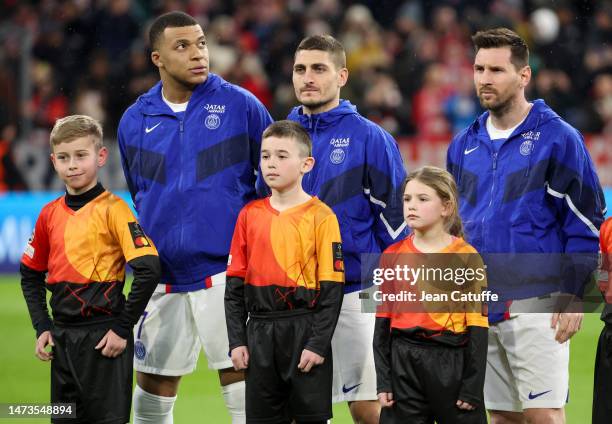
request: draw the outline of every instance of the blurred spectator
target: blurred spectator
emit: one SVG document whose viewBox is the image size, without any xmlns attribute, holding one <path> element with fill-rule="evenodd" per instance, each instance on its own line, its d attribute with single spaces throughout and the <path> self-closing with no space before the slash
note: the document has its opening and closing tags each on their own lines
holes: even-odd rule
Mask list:
<svg viewBox="0 0 612 424">
<path fill-rule="evenodd" d="M 67 97 L 57 90 L 54 79 L 53 70 L 49 64 L 44 62 L 38 62 L 33 66 L 32 79 L 34 87 L 33 95 L 29 102 L 25 105 L 24 114 L 32 121 L 34 126 L 43 129 L 51 129 L 55 123 L 56 120 L 67 115 L 69 111 L 69 101 Z"/>
<path fill-rule="evenodd" d="M 473 85 L 472 73 L 467 71 L 458 74 L 455 86 L 453 84 L 454 92 L 448 98 L 444 105 L 444 113 L 450 125 L 453 136 L 454 135 L 468 126 L 482 113 Z"/>
<path fill-rule="evenodd" d="M 416 135 L 421 139 L 426 140 L 432 138 L 439 139 L 450 133 L 450 126 L 444 114 L 445 110 L 444 106 L 450 95 L 450 91 L 445 79 L 446 74 L 443 65 L 437 63 L 433 63 L 426 68 L 422 89 L 418 90 L 413 99 L 413 112 L 412 110 L 413 123 L 416 129 Z"/>
</svg>

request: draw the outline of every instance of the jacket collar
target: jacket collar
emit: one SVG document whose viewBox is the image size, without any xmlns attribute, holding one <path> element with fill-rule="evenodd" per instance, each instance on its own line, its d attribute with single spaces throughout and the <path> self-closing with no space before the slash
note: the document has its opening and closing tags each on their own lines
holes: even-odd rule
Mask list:
<svg viewBox="0 0 612 424">
<path fill-rule="evenodd" d="M 347 100 L 341 100 L 338 106 L 328 111 L 317 114 L 310 115 L 304 114 L 303 106 L 294 107 L 288 116 L 288 119 L 299 122 L 304 128 L 311 130 L 323 129 L 334 124 L 339 120 L 346 115 L 357 114 L 357 108 Z"/>
<path fill-rule="evenodd" d="M 542 99 L 537 99 L 532 102 L 533 105 L 527 116 L 520 126 L 516 128 L 511 138 L 517 134 L 521 134 L 539 128 L 547 122 L 553 119 L 560 118 Z M 488 133 L 486 127 L 486 121 L 489 115 L 489 111 L 485 111 L 472 125 L 470 131 L 479 138 L 489 139 Z"/>
<path fill-rule="evenodd" d="M 162 82 L 160 81 L 146 93 L 140 96 L 137 101 L 141 108 L 144 114 L 151 115 L 163 114 L 168 115 L 174 115 L 174 114 L 167 104 L 163 101 L 161 92 L 162 88 Z M 220 76 L 210 72 L 205 82 L 196 86 L 189 101 L 191 102 L 196 101 L 210 94 L 225 82 Z"/>
</svg>

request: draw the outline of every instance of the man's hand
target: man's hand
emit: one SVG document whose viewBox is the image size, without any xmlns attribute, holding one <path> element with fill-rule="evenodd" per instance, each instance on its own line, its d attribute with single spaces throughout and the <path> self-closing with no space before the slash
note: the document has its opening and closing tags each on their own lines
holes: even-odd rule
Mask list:
<svg viewBox="0 0 612 424">
<path fill-rule="evenodd" d="M 555 338 L 559 343 L 563 343 L 569 340 L 581 327 L 584 314 L 581 312 L 554 312 L 552 318 L 550 327 L 557 330 Z"/>
<path fill-rule="evenodd" d="M 247 346 L 239 346 L 231 350 L 231 358 L 235 371 L 243 370 L 248 368 L 249 356 L 249 352 Z"/>
<path fill-rule="evenodd" d="M 109 329 L 107 332 L 96 346 L 95 349 L 97 350 L 102 349 L 101 353 L 104 357 L 114 358 L 120 355 L 125 349 L 127 344 L 127 340 L 119 336 L 113 331 Z"/>
<path fill-rule="evenodd" d="M 473 405 L 465 401 L 459 400 L 457 400 L 456 405 L 459 409 L 470 411 L 474 410 L 476 407 Z"/>
<path fill-rule="evenodd" d="M 393 397 L 393 393 L 389 392 L 380 392 L 382 393 L 378 393 L 378 399 L 381 406 L 382 407 L 391 407 L 394 403 Z"/>
<path fill-rule="evenodd" d="M 50 331 L 46 330 L 38 338 L 36 344 L 35 350 L 35 354 L 40 360 L 44 361 L 48 361 L 53 359 L 52 351 L 47 351 L 45 347 L 49 346 L 53 347 L 54 345 Z"/>
<path fill-rule="evenodd" d="M 302 352 L 300 360 L 298 367 L 302 372 L 309 372 L 312 368 L 314 366 L 323 364 L 325 358 L 309 350 L 305 349 Z"/>
</svg>

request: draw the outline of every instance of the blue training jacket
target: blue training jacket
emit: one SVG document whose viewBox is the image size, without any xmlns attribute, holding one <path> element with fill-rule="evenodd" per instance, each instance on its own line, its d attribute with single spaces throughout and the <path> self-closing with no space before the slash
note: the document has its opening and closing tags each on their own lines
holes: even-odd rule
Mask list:
<svg viewBox="0 0 612 424">
<path fill-rule="evenodd" d="M 392 136 L 379 126 L 360 115 L 355 106 L 343 99 L 336 108 L 323 113 L 312 115 L 303 114 L 301 106 L 293 109 L 287 118 L 300 123 L 308 132 L 313 142 L 313 156 L 316 161 L 313 170 L 303 177 L 303 187 L 306 192 L 316 196 L 332 208 L 338 219 L 342 238 L 345 267 L 345 292 L 360 290 L 361 262 L 360 253 L 379 253 L 395 241 L 406 235 L 402 209 L 403 205 L 400 189 L 406 174 L 397 144 Z"/>
<path fill-rule="evenodd" d="M 578 285 L 582 287 L 559 286 L 558 280 L 563 280 L 562 273 L 569 270 L 561 265 L 555 270 L 551 265 L 563 255 L 565 261 L 578 258 L 580 253 L 595 254 L 599 249 L 598 238 L 605 208 L 603 192 L 581 134 L 562 119 L 541 100 L 535 100 L 526 119 L 495 152 L 486 128 L 487 111 L 470 126 L 454 137 L 448 149 L 447 166 L 457 182 L 460 193 L 460 214 L 463 220 L 467 241 L 483 254 L 496 253 L 535 253 L 541 255 L 520 255 L 518 266 L 526 273 L 532 271 L 541 274 L 540 282 L 528 288 L 519 282 L 513 287 L 506 287 L 502 297 L 506 299 L 519 299 L 547 294 L 559 290 L 580 294 L 584 284 L 584 275 L 565 276 L 566 282 L 561 284 Z"/>
<path fill-rule="evenodd" d="M 162 283 L 166 283 L 168 292 L 180 292 L 197 290 L 211 285 L 210 276 L 225 270 L 233 231 L 238 214 L 245 204 L 256 197 L 255 189 L 256 171 L 258 167 L 262 132 L 272 121 L 268 111 L 251 93 L 226 81 L 211 72 L 206 81 L 195 88 L 185 112 L 174 113 L 161 97 L 161 81 L 139 98 L 124 114 L 119 124 L 118 138 L 124 172 L 142 227 L 154 242 L 159 252 L 162 269 Z"/>
</svg>

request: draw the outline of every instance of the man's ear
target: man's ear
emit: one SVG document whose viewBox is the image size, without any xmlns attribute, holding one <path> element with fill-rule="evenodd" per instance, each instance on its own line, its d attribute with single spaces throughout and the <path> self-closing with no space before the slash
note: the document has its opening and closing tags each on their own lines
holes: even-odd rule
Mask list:
<svg viewBox="0 0 612 424">
<path fill-rule="evenodd" d="M 521 69 L 520 74 L 521 80 L 521 84 L 522 88 L 525 88 L 529 83 L 530 82 L 532 73 L 529 65 L 527 65 Z"/>
<path fill-rule="evenodd" d="M 161 68 L 163 67 L 163 63 L 162 63 L 159 51 L 155 50 L 151 52 L 151 59 L 153 63 L 156 67 Z"/>
<path fill-rule="evenodd" d="M 339 70 L 338 77 L 338 86 L 340 87 L 344 87 L 346 84 L 348 80 L 348 78 L 349 72 L 347 68 L 343 68 Z"/>
</svg>

